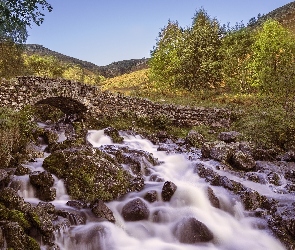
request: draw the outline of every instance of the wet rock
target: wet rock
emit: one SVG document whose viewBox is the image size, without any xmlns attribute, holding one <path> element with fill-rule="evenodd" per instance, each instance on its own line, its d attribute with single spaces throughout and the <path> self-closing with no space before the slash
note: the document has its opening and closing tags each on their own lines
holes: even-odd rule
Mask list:
<svg viewBox="0 0 295 250">
<path fill-rule="evenodd" d="M 50 187 L 39 187 L 37 188 L 36 189 L 36 195 L 40 200 L 45 201 L 54 201 L 56 197 L 56 188 Z"/>
<path fill-rule="evenodd" d="M 26 175 L 31 173 L 32 171 L 28 168 L 21 165 L 19 165 L 16 169 L 14 174 L 18 176 Z"/>
<path fill-rule="evenodd" d="M 249 173 L 245 173 L 247 174 L 245 175 L 248 180 L 254 182 L 262 184 L 266 184 L 266 181 L 262 174 L 260 174 L 253 172 L 247 172 Z"/>
<path fill-rule="evenodd" d="M 127 204 L 126 203 L 122 209 L 122 215 L 125 221 L 135 221 L 144 220 L 148 219 L 150 213 L 148 208 L 146 204 L 142 199 L 138 198 L 135 199 L 131 201 L 130 200 Z"/>
<path fill-rule="evenodd" d="M 41 135 L 41 136 L 44 140 L 45 144 L 48 144 L 49 145 L 58 141 L 58 137 L 59 138 L 57 133 L 54 131 L 46 129 Z"/>
<path fill-rule="evenodd" d="M 238 149 L 238 145 L 234 144 L 227 144 L 224 142 L 212 142 L 210 143 L 205 143 L 202 148 L 201 150 L 202 154 L 203 157 L 207 158 L 211 158 L 215 160 L 219 161 L 223 163 L 227 163 L 230 160 L 234 150 Z"/>
<path fill-rule="evenodd" d="M 155 174 L 152 174 L 149 179 L 149 181 L 158 182 L 164 182 L 164 178 L 161 177 Z"/>
<path fill-rule="evenodd" d="M 276 173 L 274 172 L 272 172 L 268 174 L 267 177 L 269 183 L 274 185 L 276 186 L 280 186 L 281 184 L 280 176 Z"/>
<path fill-rule="evenodd" d="M 54 179 L 52 175 L 48 172 L 47 171 L 41 172 L 36 171 L 29 175 L 31 184 L 36 187 L 36 194 L 39 199 L 43 201 L 53 201 L 56 197 L 56 189 L 52 187 L 54 183 Z"/>
<path fill-rule="evenodd" d="M 10 177 L 9 179 L 9 173 L 5 170 L 4 169 L 0 169 L 0 188 L 4 188 L 9 182 Z"/>
<path fill-rule="evenodd" d="M 25 202 L 23 198 L 19 197 L 19 196 L 15 190 L 11 188 L 8 187 L 1 189 L 0 202 L 3 204 L 9 209 L 13 209 L 18 210 L 22 212 L 28 212 L 32 208 L 30 203 Z"/>
<path fill-rule="evenodd" d="M 177 187 L 174 183 L 170 181 L 166 181 L 163 186 L 161 194 L 162 196 L 163 201 L 170 201 L 170 200 L 175 192 L 177 188 Z"/>
<path fill-rule="evenodd" d="M 246 210 L 254 210 L 261 207 L 262 201 L 261 195 L 256 191 L 254 190 L 249 190 L 245 192 L 241 195 L 242 204 L 243 203 Z"/>
<path fill-rule="evenodd" d="M 44 210 L 46 213 L 51 214 L 55 214 L 55 206 L 51 203 L 43 202 L 39 202 L 37 206 L 38 207 Z"/>
<path fill-rule="evenodd" d="M 188 217 L 190 218 L 185 218 L 176 225 L 173 231 L 173 232 L 175 236 L 181 243 L 192 244 L 198 243 L 201 242 L 208 242 L 212 240 L 214 236 L 213 237 L 213 233 L 209 230 L 207 226 L 201 222 L 195 219 L 196 218 Z"/>
<path fill-rule="evenodd" d="M 111 221 L 109 222 L 115 223 L 115 218 L 112 211 L 102 202 L 104 201 L 99 200 L 95 202 L 91 206 L 91 210 L 92 212 L 95 216 L 104 220 Z"/>
<path fill-rule="evenodd" d="M 87 208 L 87 204 L 86 203 L 82 201 L 78 201 L 72 200 L 73 201 L 69 201 L 65 204 L 71 207 L 73 207 L 77 209 L 82 209 Z"/>
<path fill-rule="evenodd" d="M 289 180 L 290 181 L 295 182 L 295 170 L 287 170 L 284 175 L 285 179 Z"/>
<path fill-rule="evenodd" d="M 64 209 L 62 210 L 58 210 L 57 209 L 56 214 L 64 218 L 68 219 L 71 225 L 81 225 L 86 223 L 86 218 L 84 214 L 76 212 L 77 211 L 68 210 L 64 210 Z"/>
<path fill-rule="evenodd" d="M 97 199 L 108 201 L 115 199 L 122 195 L 132 191 L 143 189 L 143 178 L 136 178 L 123 168 L 116 159 L 98 149 L 86 146 L 82 146 L 79 148 L 75 148 L 63 150 L 59 150 L 54 152 L 44 160 L 43 165 L 44 168 L 57 176 L 58 178 L 63 179 L 68 193 L 72 199 L 81 200 L 87 202 L 91 202 Z"/>
<path fill-rule="evenodd" d="M 216 181 L 213 181 L 219 178 L 218 174 L 212 169 L 207 167 L 206 167 L 201 163 L 197 163 L 195 167 L 195 171 L 201 178 L 205 178 L 206 181 L 212 183 Z M 218 185 L 220 184 L 215 184 Z"/>
<path fill-rule="evenodd" d="M 31 184 L 36 187 L 52 187 L 54 183 L 54 179 L 52 175 L 48 172 L 46 171 L 42 172 L 36 171 L 29 175 Z"/>
<path fill-rule="evenodd" d="M 203 135 L 198 132 L 194 130 L 191 130 L 188 134 L 186 138 L 185 137 L 185 142 L 191 146 L 196 147 L 201 147 L 203 144 L 205 140 L 204 139 Z"/>
<path fill-rule="evenodd" d="M 218 208 L 220 208 L 220 204 L 219 200 L 216 196 L 212 188 L 210 187 L 207 188 L 208 196 L 209 200 L 212 206 Z"/>
<path fill-rule="evenodd" d="M 285 153 L 286 154 L 281 155 L 277 158 L 279 158 L 279 160 L 289 162 L 295 162 L 295 152 L 293 151 L 289 151 Z"/>
<path fill-rule="evenodd" d="M 2 221 L 0 226 L 3 228 L 3 231 L 5 239 L 7 245 L 7 249 L 11 249 L 20 250 L 30 249 L 35 250 L 40 249 L 40 247 L 36 241 L 27 235 L 25 233 L 23 229 L 18 223 L 14 222 L 4 222 Z"/>
<path fill-rule="evenodd" d="M 120 136 L 118 130 L 112 127 L 107 127 L 109 128 L 104 129 L 104 134 L 110 137 L 111 137 L 112 141 L 115 143 L 119 143 L 123 142 L 124 138 Z"/>
<path fill-rule="evenodd" d="M 221 132 L 218 136 L 218 138 L 222 141 L 226 142 L 227 143 L 236 142 L 241 134 L 235 131 L 232 131 L 228 132 Z"/>
<path fill-rule="evenodd" d="M 157 192 L 156 190 L 152 190 L 150 191 L 149 191 L 145 194 L 144 199 L 150 202 L 151 203 L 155 202 L 155 200 L 156 202 L 158 198 L 157 196 Z"/>
<path fill-rule="evenodd" d="M 292 204 L 286 204 L 273 212 L 272 216 L 268 216 L 268 224 L 269 226 L 280 240 L 281 240 L 281 242 L 285 244 L 287 250 L 294 250 L 295 248 L 295 212 L 294 207 L 295 203 Z"/>
<path fill-rule="evenodd" d="M 232 167 L 242 170 L 247 171 L 253 170 L 255 168 L 256 164 L 254 160 L 251 155 L 245 154 L 244 152 L 240 151 L 235 151 L 234 153 L 233 151 L 232 157 L 230 161 Z"/>
</svg>

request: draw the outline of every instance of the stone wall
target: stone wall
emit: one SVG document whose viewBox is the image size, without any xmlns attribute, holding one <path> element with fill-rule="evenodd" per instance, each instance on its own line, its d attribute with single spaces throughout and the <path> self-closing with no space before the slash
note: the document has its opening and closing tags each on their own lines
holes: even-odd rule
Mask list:
<svg viewBox="0 0 295 250">
<path fill-rule="evenodd" d="M 167 116 L 176 125 L 201 125 L 199 124 L 222 126 L 227 126 L 230 122 L 231 113 L 224 109 L 180 106 L 158 104 L 145 99 L 137 98 L 121 95 L 116 95 L 109 92 L 103 92 L 97 87 L 67 80 L 61 79 L 52 79 L 37 77 L 20 77 L 16 80 L 8 81 L 2 80 L 0 86 L 0 106 L 7 106 L 18 110 L 22 108 L 26 105 L 32 105 L 40 103 L 46 103 L 58 107 L 65 113 L 72 113 L 87 112 L 96 117 L 103 115 L 113 116 L 124 113 L 133 113 L 140 117 Z"/>
</svg>

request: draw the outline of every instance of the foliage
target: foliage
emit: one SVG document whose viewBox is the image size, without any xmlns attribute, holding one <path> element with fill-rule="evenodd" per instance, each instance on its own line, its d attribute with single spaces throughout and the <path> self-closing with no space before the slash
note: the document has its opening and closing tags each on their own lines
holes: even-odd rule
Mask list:
<svg viewBox="0 0 295 250">
<path fill-rule="evenodd" d="M 217 19 L 211 19 L 204 9 L 197 11 L 193 19 L 193 23 L 191 28 L 187 30 L 185 39 L 184 52 L 182 56 L 181 63 L 182 77 L 178 86 L 182 86 L 188 89 L 214 88 L 219 86 L 221 81 L 220 66 L 220 62 L 221 58 L 219 53 L 219 49 L 221 45 L 221 40 L 222 30 Z"/>
<path fill-rule="evenodd" d="M 193 19 L 192 27 L 185 29 L 180 28 L 177 22 L 173 22 L 169 21 L 167 26 L 161 31 L 155 47 L 151 54 L 150 64 L 151 74 L 151 79 L 161 84 L 167 84 L 171 86 L 183 87 L 190 90 L 195 89 L 216 87 L 221 82 L 220 65 L 220 60 L 219 49 L 221 45 L 221 39 L 222 29 L 216 19 L 211 19 L 205 11 L 202 9 L 197 11 Z"/>
<path fill-rule="evenodd" d="M 223 36 L 220 52 L 222 56 L 222 72 L 223 84 L 227 91 L 238 93 L 248 93 L 251 91 L 248 82 L 248 72 L 247 65 L 249 57 L 252 55 L 252 51 L 251 47 L 254 42 L 254 34 L 255 32 L 243 26 L 238 24 L 233 28 L 229 29 L 224 37 Z"/>
<path fill-rule="evenodd" d="M 2 0 L 0 3 L 0 38 L 11 38 L 13 42 L 20 43 L 24 43 L 26 40 L 28 35 L 27 32 L 27 26 L 30 26 L 32 22 L 38 25 L 42 24 L 44 18 L 44 14 L 39 10 L 47 10 L 51 13 L 53 7 L 44 0 Z"/>
<path fill-rule="evenodd" d="M 32 75 L 50 77 L 60 77 L 62 76 L 64 72 L 66 67 L 55 58 L 56 57 L 50 56 L 43 56 L 35 55 L 27 56 L 25 53 L 24 58 L 24 63 L 26 68 L 25 70 L 27 75 Z"/>
<path fill-rule="evenodd" d="M 181 62 L 181 51 L 184 38 L 183 31 L 179 26 L 177 22 L 173 22 L 169 20 L 167 26 L 162 29 L 159 35 L 156 46 L 152 52 L 151 50 L 151 58 L 149 62 L 150 70 L 150 78 L 162 85 L 170 86 L 174 86 L 177 84 L 178 80 Z"/>
<path fill-rule="evenodd" d="M 3 77 L 8 79 L 17 75 L 21 75 L 23 73 L 23 69 L 24 65 L 22 54 L 23 53 L 23 49 L 22 45 L 16 44 L 11 41 L 11 40 L 8 40 L 0 42 L 0 77 Z"/>
<path fill-rule="evenodd" d="M 24 152 L 27 144 L 34 138 L 32 136 L 35 126 L 32 121 L 32 114 L 29 108 L 23 109 L 22 111 L 16 112 L 6 108 L 0 108 L 0 164 L 1 168 L 6 168 L 12 164 L 17 162 L 18 160 L 16 157 L 17 153 Z"/>
<path fill-rule="evenodd" d="M 54 78 L 58 78 L 58 77 L 81 82 L 95 85 L 100 84 L 100 82 L 104 80 L 104 77 L 81 68 L 80 66 L 71 64 L 67 64 L 59 60 L 53 56 L 41 56 L 37 54 L 30 55 L 24 54 L 24 62 L 25 68 L 24 70 L 26 74 L 31 75 Z"/>
<path fill-rule="evenodd" d="M 273 93 L 280 94 L 283 86 L 289 90 L 294 89 L 295 50 L 295 46 L 294 35 L 284 28 L 276 21 L 272 20 L 268 20 L 263 25 L 261 30 L 256 35 L 254 44 L 252 45 L 253 54 L 248 66 L 252 74 L 252 84 L 258 87 L 263 93 Z"/>
</svg>

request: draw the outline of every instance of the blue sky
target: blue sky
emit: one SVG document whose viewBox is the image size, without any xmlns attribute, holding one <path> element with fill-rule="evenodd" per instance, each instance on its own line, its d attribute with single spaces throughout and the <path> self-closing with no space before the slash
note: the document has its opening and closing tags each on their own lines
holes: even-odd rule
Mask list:
<svg viewBox="0 0 295 250">
<path fill-rule="evenodd" d="M 215 17 L 223 24 L 229 22 L 233 25 L 237 22 L 243 21 L 246 25 L 251 17 L 257 16 L 258 13 L 265 14 L 292 1 L 288 0 L 170 0 L 54 0 L 47 0 L 53 7 L 53 11 L 46 14 L 44 23 L 40 27 L 33 25 L 29 30 L 29 37 L 26 43 L 33 43 L 42 45 L 47 48 L 76 58 L 94 63 L 98 65 L 106 65 L 116 61 L 141 58 L 150 56 L 150 51 L 156 43 L 156 39 L 161 28 L 165 26 L 169 19 L 178 21 L 181 26 L 185 27 L 191 25 L 192 18 L 196 10 L 202 7 L 206 10 L 211 17 Z"/>
</svg>

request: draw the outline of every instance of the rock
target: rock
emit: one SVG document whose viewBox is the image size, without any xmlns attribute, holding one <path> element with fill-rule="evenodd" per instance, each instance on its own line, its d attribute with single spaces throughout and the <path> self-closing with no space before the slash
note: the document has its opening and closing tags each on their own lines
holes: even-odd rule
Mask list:
<svg viewBox="0 0 295 250">
<path fill-rule="evenodd" d="M 197 132 L 193 130 L 191 130 L 188 134 L 186 138 L 185 137 L 185 142 L 191 146 L 196 147 L 201 147 L 201 144 L 202 146 L 204 142 L 204 138 L 203 135 L 198 132 Z"/>
<path fill-rule="evenodd" d="M 57 176 L 58 178 L 63 179 L 68 193 L 72 199 L 81 200 L 85 202 L 91 202 L 97 199 L 105 201 L 110 201 L 129 192 L 142 190 L 144 183 L 142 177 L 135 177 L 121 166 L 116 159 L 98 149 L 86 146 L 82 146 L 74 148 L 54 151 L 51 155 L 46 158 L 43 163 L 44 168 Z"/>
<path fill-rule="evenodd" d="M 40 187 L 36 188 L 36 195 L 40 200 L 49 202 L 50 201 L 54 201 L 56 197 L 56 188 L 50 187 Z"/>
<path fill-rule="evenodd" d="M 207 188 L 208 196 L 209 200 L 212 206 L 218 208 L 220 208 L 220 204 L 219 200 L 216 196 L 214 192 L 211 187 L 209 187 Z"/>
<path fill-rule="evenodd" d="M 45 144 L 48 144 L 49 145 L 58 141 L 58 137 L 59 138 L 57 133 L 51 130 L 47 130 L 49 129 L 45 130 L 41 136 L 43 137 Z"/>
<path fill-rule="evenodd" d="M 221 132 L 218 136 L 218 138 L 222 141 L 226 142 L 227 143 L 236 142 L 238 138 L 241 134 L 235 131 L 231 131 L 229 132 Z"/>
<path fill-rule="evenodd" d="M 295 152 L 293 151 L 289 151 L 284 154 L 278 157 L 281 161 L 291 162 L 295 162 Z"/>
<path fill-rule="evenodd" d="M 177 188 L 177 187 L 174 183 L 170 181 L 166 181 L 163 186 L 161 194 L 162 196 L 163 201 L 170 201 L 170 200 L 175 192 Z"/>
<path fill-rule="evenodd" d="M 81 225 L 86 224 L 86 216 L 84 214 L 74 211 L 70 210 L 66 210 L 65 209 L 61 210 L 57 210 L 56 214 L 64 218 L 65 218 L 69 221 L 71 225 Z"/>
<path fill-rule="evenodd" d="M 23 198 L 19 197 L 19 196 L 15 190 L 11 188 L 8 187 L 1 189 L 0 202 L 3 204 L 9 209 L 13 209 L 18 210 L 25 213 L 29 211 L 32 208 L 30 203 L 25 202 Z"/>
<path fill-rule="evenodd" d="M 3 230 L 5 239 L 7 245 L 7 249 L 11 249 L 22 250 L 27 249 L 38 250 L 41 248 L 40 247 L 36 241 L 27 235 L 25 233 L 23 229 L 18 223 L 14 222 L 7 222 L 0 226 L 4 229 Z"/>
<path fill-rule="evenodd" d="M 256 191 L 254 190 L 247 190 L 249 191 L 243 192 L 243 194 L 241 196 L 242 201 L 246 210 L 254 210 L 261 207 L 262 201 L 261 195 Z"/>
<path fill-rule="evenodd" d="M 233 167 L 237 169 L 243 170 L 245 171 L 249 171 L 254 169 L 256 165 L 256 163 L 252 157 L 251 155 L 246 154 L 241 151 L 235 151 L 233 154 L 231 159 L 230 162 L 232 166 Z"/>
<path fill-rule="evenodd" d="M 74 201 L 69 201 L 65 204 L 71 207 L 73 207 L 77 209 L 82 209 L 87 208 L 87 204 L 85 202 L 81 201 L 76 201 L 72 200 Z"/>
<path fill-rule="evenodd" d="M 213 238 L 213 233 L 209 230 L 207 226 L 201 222 L 195 219 L 196 218 L 188 217 L 190 218 L 185 218 L 176 225 L 173 231 L 174 234 L 177 239 L 182 243 L 189 244 L 193 244 L 201 242 L 208 242 L 212 240 Z"/>
<path fill-rule="evenodd" d="M 280 177 L 277 173 L 273 172 L 272 172 L 268 174 L 267 177 L 269 183 L 275 185 L 275 186 L 279 186 L 281 185 L 281 181 Z"/>
<path fill-rule="evenodd" d="M 99 200 L 95 202 L 91 206 L 91 210 L 94 215 L 99 218 L 109 221 L 113 223 L 115 223 L 115 218 L 112 211 L 102 202 L 104 201 Z"/>
<path fill-rule="evenodd" d="M 238 149 L 238 144 L 232 143 L 228 144 L 224 142 L 220 141 L 215 141 L 217 142 L 212 142 L 204 143 L 201 150 L 202 156 L 202 157 L 207 158 L 211 158 L 215 160 L 219 161 L 223 163 L 227 163 L 231 158 L 234 150 Z"/>
<path fill-rule="evenodd" d="M 104 134 L 110 137 L 111 137 L 112 141 L 115 143 L 119 143 L 123 142 L 124 138 L 120 136 L 118 130 L 112 127 L 107 127 L 109 128 L 104 129 Z"/>
<path fill-rule="evenodd" d="M 157 192 L 156 190 L 152 190 L 150 191 L 149 191 L 145 194 L 144 199 L 150 202 L 151 203 L 157 201 L 158 197 L 157 196 Z"/>
<path fill-rule="evenodd" d="M 122 215 L 125 221 L 135 221 L 144 220 L 148 219 L 150 213 L 148 208 L 146 204 L 143 200 L 139 198 L 133 199 L 135 200 L 129 201 L 127 204 L 126 203 L 122 209 Z"/>
<path fill-rule="evenodd" d="M 162 209 L 161 210 L 157 210 L 153 213 L 152 218 L 153 222 L 160 223 L 162 223 L 169 222 L 171 218 L 170 217 L 168 212 Z"/>
<path fill-rule="evenodd" d="M 32 171 L 28 168 L 21 165 L 19 165 L 16 169 L 14 174 L 18 176 L 26 175 L 31 173 Z"/>
<path fill-rule="evenodd" d="M 54 179 L 52 175 L 48 172 L 46 171 L 42 172 L 36 171 L 29 175 L 29 176 L 31 184 L 36 187 L 52 187 L 54 183 Z"/>
<path fill-rule="evenodd" d="M 7 171 L 3 169 L 0 169 L 0 188 L 3 188 L 8 185 L 9 181 L 10 177 L 9 179 L 9 175 Z"/>
</svg>

